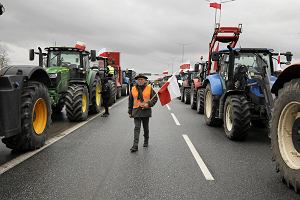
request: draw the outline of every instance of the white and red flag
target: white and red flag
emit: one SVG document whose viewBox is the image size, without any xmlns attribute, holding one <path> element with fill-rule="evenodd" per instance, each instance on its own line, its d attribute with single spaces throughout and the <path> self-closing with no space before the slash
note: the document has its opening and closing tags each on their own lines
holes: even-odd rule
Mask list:
<svg viewBox="0 0 300 200">
<path fill-rule="evenodd" d="M 210 7 L 217 9 L 220 9 L 221 11 L 221 4 L 214 2 L 215 3 L 210 3 Z"/>
<path fill-rule="evenodd" d="M 281 64 L 281 58 L 280 51 L 279 49 L 278 56 L 278 60 L 277 58 L 278 61 L 276 67 L 276 71 L 282 71 Z"/>
<path fill-rule="evenodd" d="M 163 75 L 168 75 L 168 69 L 166 69 L 163 71 Z"/>
<path fill-rule="evenodd" d="M 174 99 L 180 96 L 181 96 L 180 90 L 177 79 L 175 75 L 172 75 L 169 79 L 160 89 L 157 94 L 158 94 L 162 106 L 163 106 L 169 103 Z"/>
<path fill-rule="evenodd" d="M 190 61 L 186 61 L 188 62 L 185 62 L 180 65 L 180 69 L 190 69 L 191 66 Z"/>
</svg>

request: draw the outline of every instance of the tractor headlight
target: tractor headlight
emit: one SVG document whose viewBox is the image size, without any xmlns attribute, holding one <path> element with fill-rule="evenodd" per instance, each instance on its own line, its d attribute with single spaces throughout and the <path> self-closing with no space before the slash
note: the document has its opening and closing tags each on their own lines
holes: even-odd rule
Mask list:
<svg viewBox="0 0 300 200">
<path fill-rule="evenodd" d="M 52 78 L 52 79 L 57 78 L 57 73 L 52 73 L 54 74 L 49 74 L 49 77 Z"/>
</svg>

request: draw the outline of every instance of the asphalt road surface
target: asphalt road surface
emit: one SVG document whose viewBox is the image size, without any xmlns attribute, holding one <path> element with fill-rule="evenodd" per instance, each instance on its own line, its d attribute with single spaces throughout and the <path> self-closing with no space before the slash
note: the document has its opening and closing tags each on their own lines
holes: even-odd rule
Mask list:
<svg viewBox="0 0 300 200">
<path fill-rule="evenodd" d="M 252 129 L 248 138 L 245 142 L 232 142 L 226 138 L 222 128 L 212 128 L 205 125 L 203 117 L 176 99 L 167 107 L 155 106 L 153 113 L 153 117 L 150 122 L 150 143 L 148 148 L 142 148 L 143 139 L 142 132 L 138 153 L 130 153 L 133 139 L 133 120 L 127 117 L 127 101 L 124 99 L 111 109 L 111 115 L 107 118 L 96 117 L 73 132 L 2 174 L 0 178 L 0 199 L 23 199 L 61 199 L 85 199 L 89 200 L 132 199 L 189 199 L 231 199 L 283 199 L 300 199 L 299 195 L 295 193 L 282 183 L 279 175 L 275 171 L 271 158 L 270 142 L 265 131 L 260 129 Z M 15 155 L 1 145 L 0 152 L 0 159 L 2 163 L 22 157 L 22 155 Z M 67 129 L 75 125 L 61 122 L 54 124 L 51 135 Z"/>
</svg>

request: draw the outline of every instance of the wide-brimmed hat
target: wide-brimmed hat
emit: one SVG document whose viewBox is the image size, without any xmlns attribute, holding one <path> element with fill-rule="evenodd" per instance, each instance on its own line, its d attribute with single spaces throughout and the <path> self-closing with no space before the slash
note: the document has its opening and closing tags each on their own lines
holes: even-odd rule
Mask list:
<svg viewBox="0 0 300 200">
<path fill-rule="evenodd" d="M 148 80 L 148 76 L 147 78 L 144 74 L 139 74 L 135 77 L 135 81 L 136 80 L 140 78 L 143 78 L 147 80 Z"/>
</svg>

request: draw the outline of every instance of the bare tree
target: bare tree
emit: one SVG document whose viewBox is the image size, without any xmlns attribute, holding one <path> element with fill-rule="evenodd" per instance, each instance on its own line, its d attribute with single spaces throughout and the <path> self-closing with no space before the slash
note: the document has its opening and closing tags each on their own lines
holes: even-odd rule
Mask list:
<svg viewBox="0 0 300 200">
<path fill-rule="evenodd" d="M 3 45 L 0 44 L 0 69 L 7 66 L 9 61 L 7 50 L 7 48 Z"/>
</svg>

